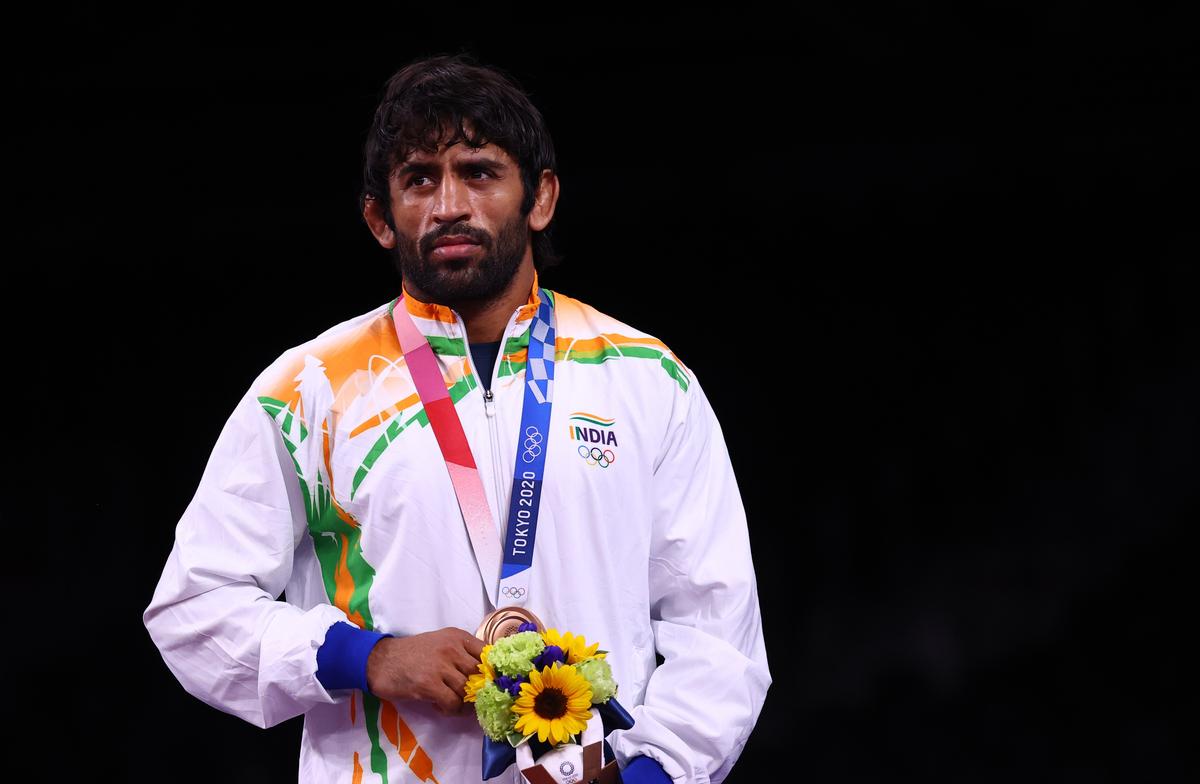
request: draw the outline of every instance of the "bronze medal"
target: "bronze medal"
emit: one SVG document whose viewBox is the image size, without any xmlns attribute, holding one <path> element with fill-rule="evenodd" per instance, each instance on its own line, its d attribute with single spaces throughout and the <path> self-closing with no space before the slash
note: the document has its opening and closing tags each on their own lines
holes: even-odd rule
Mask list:
<svg viewBox="0 0 1200 784">
<path fill-rule="evenodd" d="M 518 632 L 519 626 L 524 623 L 531 622 L 537 626 L 538 631 L 542 631 L 544 627 L 539 619 L 530 610 L 517 606 L 504 606 L 490 612 L 483 620 L 477 630 L 476 636 L 486 644 L 493 644 L 501 638 Z"/>
</svg>

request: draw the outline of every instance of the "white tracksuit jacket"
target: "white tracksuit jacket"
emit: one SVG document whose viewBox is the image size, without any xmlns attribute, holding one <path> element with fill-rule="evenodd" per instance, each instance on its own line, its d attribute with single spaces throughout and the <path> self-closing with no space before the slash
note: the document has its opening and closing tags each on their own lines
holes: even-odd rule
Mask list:
<svg viewBox="0 0 1200 784">
<path fill-rule="evenodd" d="M 298 778 L 302 784 L 433 781 L 445 784 L 480 781 L 482 732 L 471 709 L 447 718 L 428 703 L 383 700 L 357 689 L 326 690 L 317 679 L 316 654 L 330 625 L 340 621 L 400 636 L 452 626 L 473 632 L 490 608 L 445 464 L 409 376 L 390 315 L 394 299 L 283 353 L 260 374 L 238 403 L 216 442 L 194 497 L 176 526 L 175 542 L 143 620 L 168 667 L 188 692 L 215 707 L 264 728 L 304 714 Z M 552 292 L 557 318 L 554 400 L 528 607 L 548 626 L 581 634 L 608 652 L 620 700 L 637 724 L 608 736 L 621 768 L 638 753 L 653 757 L 676 782 L 719 782 L 730 772 L 759 716 L 770 682 L 745 514 L 721 429 L 697 378 L 662 342 L 561 293 Z M 507 520 L 522 403 L 527 327 L 540 299 L 536 277 L 528 301 L 510 317 L 491 385 L 495 403 L 485 403 L 460 318 L 451 308 L 405 297 L 409 311 L 433 347 L 483 480 L 499 537 Z M 522 781 L 515 764 L 493 782 Z"/>
</svg>

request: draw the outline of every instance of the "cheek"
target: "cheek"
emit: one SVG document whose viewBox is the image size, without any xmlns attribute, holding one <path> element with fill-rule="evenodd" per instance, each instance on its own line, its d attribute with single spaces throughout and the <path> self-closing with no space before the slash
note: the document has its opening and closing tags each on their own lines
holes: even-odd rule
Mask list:
<svg viewBox="0 0 1200 784">
<path fill-rule="evenodd" d="M 522 193 L 505 188 L 491 187 L 493 188 L 480 188 L 471 194 L 471 202 L 482 210 L 487 210 L 490 218 L 501 223 L 519 213 Z"/>
<path fill-rule="evenodd" d="M 394 242 L 393 247 L 403 247 L 408 249 L 419 250 L 418 240 L 416 235 L 407 231 L 401 226 L 397 226 L 394 232 Z"/>
<path fill-rule="evenodd" d="M 514 224 L 518 224 L 523 228 L 527 223 L 527 216 L 520 216 L 520 202 L 507 195 L 491 195 L 482 198 L 473 205 L 477 219 L 481 224 L 485 222 L 486 229 L 495 237 L 506 228 L 511 228 Z"/>
<path fill-rule="evenodd" d="M 393 230 L 398 239 L 407 238 L 411 243 L 419 240 L 423 233 L 429 231 L 433 226 L 427 226 L 422 222 L 421 218 L 406 210 L 393 212 Z"/>
</svg>

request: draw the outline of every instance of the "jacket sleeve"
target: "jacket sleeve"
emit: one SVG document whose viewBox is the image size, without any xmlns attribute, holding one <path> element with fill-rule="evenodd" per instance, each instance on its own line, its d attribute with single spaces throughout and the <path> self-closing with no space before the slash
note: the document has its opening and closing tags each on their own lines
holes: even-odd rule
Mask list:
<svg viewBox="0 0 1200 784">
<path fill-rule="evenodd" d="M 280 430 L 254 394 L 257 379 L 234 409 L 217 440 L 196 491 L 175 529 L 175 540 L 150 603 L 143 612 L 143 622 L 168 667 L 186 691 L 210 705 L 265 729 L 301 714 L 316 704 L 336 701 L 316 677 L 317 652 L 334 622 L 350 622 L 345 613 L 331 604 L 319 604 L 306 611 L 279 598 L 290 578 L 294 551 L 308 528 L 299 482 Z"/>
<path fill-rule="evenodd" d="M 695 375 L 685 392 L 677 393 L 665 440 L 652 474 L 653 528 L 649 567 L 651 622 L 656 648 L 664 660 L 649 678 L 643 703 L 629 710 L 636 723 L 611 744 L 622 766 L 641 754 L 656 760 L 676 783 L 699 784 L 722 781 L 736 762 L 757 720 L 772 680 L 768 667 L 745 512 L 721 428 Z"/>
</svg>

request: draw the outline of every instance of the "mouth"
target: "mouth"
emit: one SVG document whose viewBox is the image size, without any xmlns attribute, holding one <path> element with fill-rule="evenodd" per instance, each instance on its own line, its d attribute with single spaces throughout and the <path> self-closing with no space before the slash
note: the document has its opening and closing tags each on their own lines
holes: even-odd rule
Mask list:
<svg viewBox="0 0 1200 784">
<path fill-rule="evenodd" d="M 468 257 L 474 254 L 480 245 L 464 236 L 451 236 L 438 239 L 431 253 L 433 259 L 441 261 Z"/>
</svg>

